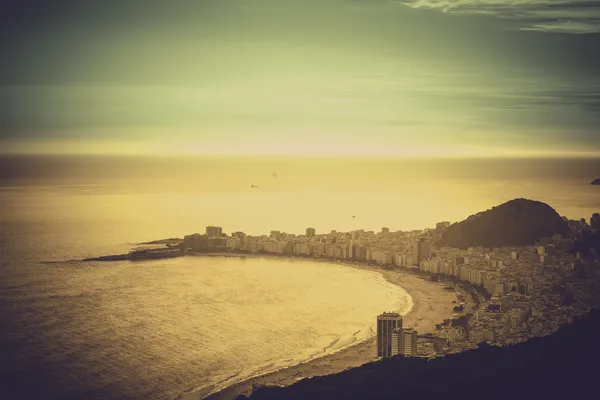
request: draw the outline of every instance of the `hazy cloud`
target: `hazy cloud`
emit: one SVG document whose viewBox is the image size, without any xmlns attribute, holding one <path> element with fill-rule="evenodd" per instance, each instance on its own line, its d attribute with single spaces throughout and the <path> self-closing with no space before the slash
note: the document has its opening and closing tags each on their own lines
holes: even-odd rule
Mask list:
<svg viewBox="0 0 600 400">
<path fill-rule="evenodd" d="M 270 146 L 287 140 L 321 149 L 325 139 L 337 152 L 342 145 L 394 147 L 425 143 L 429 146 L 493 145 L 536 149 L 554 146 L 568 149 L 599 148 L 598 127 L 600 123 L 600 49 L 594 33 L 600 25 L 600 0 L 569 2 L 562 0 L 533 1 L 417 0 L 403 4 L 401 0 L 329 0 L 309 3 L 304 0 L 210 0 L 177 2 L 178 6 L 156 0 L 94 3 L 60 0 L 44 6 L 33 6 L 34 0 L 12 0 L 12 9 L 0 8 L 0 59 L 7 61 L 0 64 L 0 149 L 7 142 L 74 142 L 146 143 L 217 143 L 224 148 L 243 139 L 251 146 Z M 530 30 L 571 34 L 541 34 Z M 458 14 L 450 17 L 437 11 Z"/>
<path fill-rule="evenodd" d="M 412 8 L 434 9 L 449 13 L 462 14 L 480 14 L 496 16 L 516 24 L 519 29 L 555 33 L 578 34 L 589 34 L 600 33 L 600 0 L 449 0 L 415 0 L 402 3 Z"/>
</svg>

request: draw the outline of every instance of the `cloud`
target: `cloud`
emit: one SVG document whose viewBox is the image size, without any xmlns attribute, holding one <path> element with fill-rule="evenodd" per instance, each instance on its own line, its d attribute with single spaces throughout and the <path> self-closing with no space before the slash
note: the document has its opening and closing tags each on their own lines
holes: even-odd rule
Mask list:
<svg viewBox="0 0 600 400">
<path fill-rule="evenodd" d="M 406 6 L 418 9 L 432 9 L 454 14 L 475 14 L 496 16 L 516 24 L 519 30 L 537 31 L 551 33 L 578 34 L 600 34 L 600 0 L 451 0 L 415 0 L 401 2 Z"/>
<path fill-rule="evenodd" d="M 600 23 L 581 22 L 573 21 L 555 21 L 557 22 L 532 24 L 532 26 L 520 28 L 523 30 L 529 30 L 547 32 L 562 33 L 579 34 L 600 33 Z"/>
</svg>

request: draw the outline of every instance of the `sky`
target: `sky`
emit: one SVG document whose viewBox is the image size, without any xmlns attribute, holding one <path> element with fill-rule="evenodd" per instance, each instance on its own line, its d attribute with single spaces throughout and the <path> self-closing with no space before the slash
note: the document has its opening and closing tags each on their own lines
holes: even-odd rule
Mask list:
<svg viewBox="0 0 600 400">
<path fill-rule="evenodd" d="M 600 0 L 415 0 L 222 0 L 166 1 L 146 0 L 62 1 L 0 0 L 0 137 L 0 153 L 228 154 L 275 155 L 505 156 L 524 155 L 600 156 Z"/>
</svg>

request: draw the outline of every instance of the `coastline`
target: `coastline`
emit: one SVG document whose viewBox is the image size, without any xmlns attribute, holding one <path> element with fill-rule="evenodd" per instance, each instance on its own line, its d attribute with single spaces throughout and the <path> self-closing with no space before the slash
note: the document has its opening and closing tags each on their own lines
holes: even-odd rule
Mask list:
<svg viewBox="0 0 600 400">
<path fill-rule="evenodd" d="M 412 309 L 403 316 L 403 325 L 417 330 L 421 334 L 436 332 L 435 325 L 446 319 L 452 318 L 454 304 L 451 302 L 456 300 L 456 293 L 444 290 L 442 284 L 435 282 L 428 281 L 407 271 L 395 269 L 386 269 L 365 264 L 323 259 L 289 257 L 267 254 L 207 253 L 196 253 L 189 256 L 214 257 L 244 257 L 284 259 L 322 263 L 337 264 L 380 273 L 388 282 L 399 286 L 408 293 L 412 300 Z M 376 338 L 373 336 L 364 340 L 332 353 L 294 365 L 246 379 L 226 387 L 219 391 L 213 393 L 214 386 L 192 391 L 182 395 L 177 399 L 186 400 L 228 400 L 235 399 L 238 395 L 250 394 L 254 385 L 275 385 L 288 386 L 301 379 L 338 373 L 376 360 Z"/>
</svg>

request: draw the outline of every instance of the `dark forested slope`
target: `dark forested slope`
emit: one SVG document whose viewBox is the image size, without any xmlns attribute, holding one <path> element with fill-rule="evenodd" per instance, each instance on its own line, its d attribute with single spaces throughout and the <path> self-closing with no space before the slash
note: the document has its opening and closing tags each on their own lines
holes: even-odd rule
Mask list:
<svg viewBox="0 0 600 400">
<path fill-rule="evenodd" d="M 562 234 L 568 231 L 567 222 L 550 206 L 542 202 L 525 199 L 516 199 L 471 216 L 465 220 L 451 225 L 442 235 L 437 245 L 441 247 L 446 246 L 451 247 L 462 248 L 482 246 L 491 248 L 496 247 L 533 245 L 540 237 L 548 237 L 558 233 Z"/>
<path fill-rule="evenodd" d="M 600 335 L 600 313 L 596 310 L 572 324 L 563 327 L 555 334 L 509 347 L 494 347 L 485 345 L 475 350 L 430 360 L 417 358 L 405 358 L 397 357 L 367 364 L 361 367 L 333 375 L 306 379 L 286 388 L 264 388 L 256 390 L 249 398 L 253 400 L 294 399 L 436 399 L 444 398 L 457 399 L 560 399 L 597 397 L 596 367 L 600 354 L 598 339 Z"/>
</svg>

